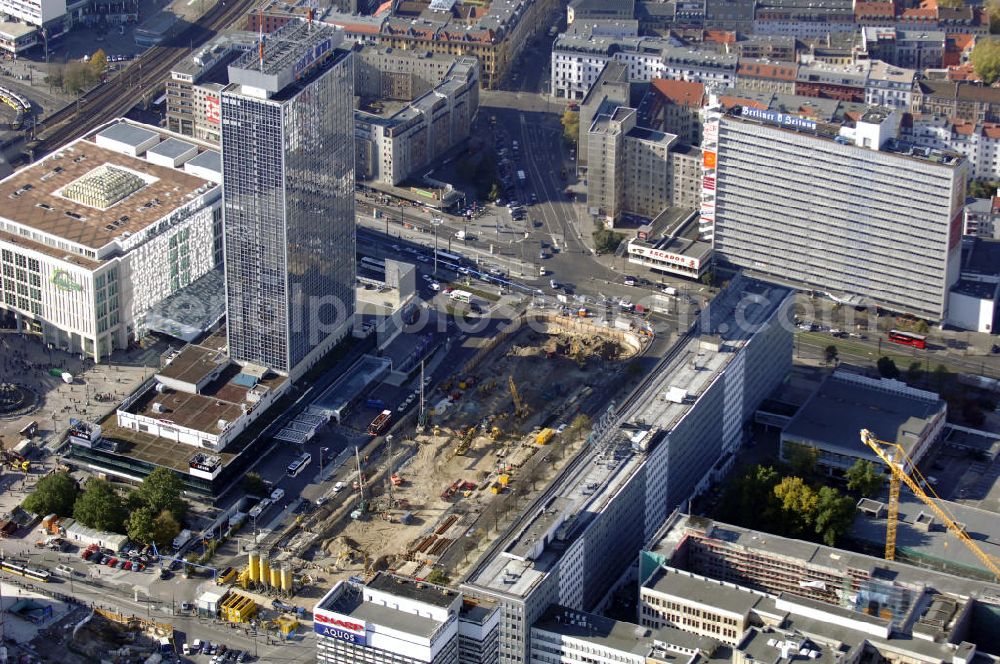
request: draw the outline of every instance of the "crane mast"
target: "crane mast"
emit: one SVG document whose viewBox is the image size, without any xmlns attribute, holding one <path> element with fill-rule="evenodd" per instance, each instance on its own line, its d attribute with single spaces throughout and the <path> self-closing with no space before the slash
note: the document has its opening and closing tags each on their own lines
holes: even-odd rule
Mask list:
<svg viewBox="0 0 1000 664">
<path fill-rule="evenodd" d="M 905 483 L 916 496 L 931 509 L 934 513 L 959 540 L 977 557 L 996 578 L 1000 581 L 1000 565 L 977 545 L 969 536 L 925 491 L 921 485 L 910 474 L 910 468 L 919 473 L 903 448 L 898 444 L 879 440 L 870 430 L 864 429 L 860 433 L 862 442 L 872 450 L 891 470 L 890 493 L 890 503 L 888 513 L 885 559 L 893 560 L 895 556 L 895 544 L 899 497 L 901 483 Z"/>
</svg>

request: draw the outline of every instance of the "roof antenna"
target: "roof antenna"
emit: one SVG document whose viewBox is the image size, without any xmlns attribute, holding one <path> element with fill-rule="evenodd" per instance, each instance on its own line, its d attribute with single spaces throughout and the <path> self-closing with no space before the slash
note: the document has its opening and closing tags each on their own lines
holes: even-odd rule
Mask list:
<svg viewBox="0 0 1000 664">
<path fill-rule="evenodd" d="M 263 8 L 259 12 L 259 60 L 261 73 L 264 71 L 264 41 L 263 20 L 264 22 Z"/>
</svg>

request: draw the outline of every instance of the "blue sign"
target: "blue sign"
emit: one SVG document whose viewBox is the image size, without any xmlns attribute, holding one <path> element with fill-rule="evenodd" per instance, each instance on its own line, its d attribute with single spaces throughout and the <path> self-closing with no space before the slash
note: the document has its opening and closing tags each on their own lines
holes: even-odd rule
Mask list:
<svg viewBox="0 0 1000 664">
<path fill-rule="evenodd" d="M 816 129 L 816 122 L 793 115 L 767 110 L 758 109 L 743 105 L 741 115 L 744 119 L 745 118 L 758 120 L 786 127 L 797 128 L 812 130 Z"/>
<path fill-rule="evenodd" d="M 356 634 L 345 630 L 336 628 L 328 625 L 324 625 L 317 622 L 314 625 L 314 631 L 321 636 L 340 640 L 354 644 L 363 646 L 367 645 L 365 636 Z"/>
<path fill-rule="evenodd" d="M 293 73 L 296 77 L 305 69 L 321 58 L 333 48 L 333 40 L 330 38 L 326 38 L 313 46 L 313 48 L 300 58 L 293 68 Z"/>
</svg>

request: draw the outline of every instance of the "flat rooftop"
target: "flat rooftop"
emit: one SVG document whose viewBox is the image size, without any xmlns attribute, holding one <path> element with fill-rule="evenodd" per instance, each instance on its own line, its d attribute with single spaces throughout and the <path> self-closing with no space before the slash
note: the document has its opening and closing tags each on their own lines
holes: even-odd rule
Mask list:
<svg viewBox="0 0 1000 664">
<path fill-rule="evenodd" d="M 649 386 L 645 394 L 619 415 L 622 424 L 611 452 L 586 451 L 588 458 L 564 471 L 554 481 L 553 499 L 506 543 L 502 553 L 482 562 L 468 577 L 468 585 L 523 597 L 558 564 L 561 550 L 535 546 L 539 534 L 547 532 L 556 520 L 561 520 L 562 538 L 566 548 L 608 504 L 646 461 L 647 455 L 635 453 L 627 442 L 635 438 L 645 438 L 646 442 L 670 431 L 690 409 L 703 391 L 736 355 L 735 348 L 744 345 L 757 330 L 757 326 L 775 313 L 792 291 L 740 275 L 700 314 L 708 319 L 698 324 L 731 347 L 727 350 L 702 356 L 700 335 L 685 336 L 670 353 L 664 365 L 655 369 L 660 378 Z M 691 398 L 682 403 L 665 402 L 658 397 L 671 386 L 686 388 Z M 758 297 L 759 306 L 738 308 L 746 295 Z M 738 309 L 745 318 L 743 326 L 733 323 Z M 510 556 L 507 552 L 525 554 L 534 549 L 528 559 Z M 700 370 L 692 367 L 696 356 L 701 364 Z M 561 513 L 557 516 L 549 509 L 556 506 Z"/>
<path fill-rule="evenodd" d="M 959 542 L 932 510 L 905 488 L 899 499 L 899 515 L 897 523 L 897 552 L 911 562 L 940 568 L 944 563 L 951 569 L 966 568 L 984 575 L 990 574 L 983 563 L 970 551 Z M 937 500 L 937 504 L 948 513 L 953 520 L 964 525 L 967 534 L 984 552 L 995 560 L 1000 560 L 1000 532 L 997 528 L 1000 517 L 994 512 L 944 500 Z M 887 520 L 883 509 L 881 518 L 874 518 L 858 511 L 848 537 L 880 547 L 884 545 Z M 930 529 L 918 526 L 918 518 L 922 521 L 930 520 Z M 881 500 L 888 501 L 884 495 Z"/>
<path fill-rule="evenodd" d="M 741 616 L 746 616 L 767 597 L 764 593 L 738 587 L 684 572 L 675 568 L 659 567 L 648 580 L 643 583 L 643 587 L 666 594 L 683 597 L 687 600 L 711 606 L 723 611 Z"/>
<path fill-rule="evenodd" d="M 663 643 L 675 648 L 712 654 L 721 646 L 720 641 L 672 627 L 653 629 L 627 622 L 614 620 L 598 615 L 570 609 L 553 603 L 531 628 L 591 643 L 604 648 L 609 648 L 641 656 L 663 656 Z"/>
<path fill-rule="evenodd" d="M 349 583 L 341 582 L 317 604 L 316 608 L 352 617 L 366 623 L 372 623 L 409 634 L 430 638 L 442 625 L 442 621 L 399 610 L 366 600 L 363 588 L 357 589 L 349 588 Z M 389 588 L 384 590 L 392 592 Z"/>
<path fill-rule="evenodd" d="M 456 591 L 437 585 L 416 581 L 410 578 L 383 573 L 379 573 L 370 581 L 366 584 L 366 588 L 387 593 L 400 597 L 437 606 L 443 608 L 448 608 L 454 602 L 457 595 Z"/>
<path fill-rule="evenodd" d="M 675 513 L 663 526 L 647 550 L 670 561 L 683 543 L 693 534 L 721 542 L 724 546 L 791 563 L 803 563 L 839 575 L 850 574 L 859 578 L 882 579 L 914 589 L 932 588 L 938 591 L 964 596 L 987 596 L 1000 597 L 1000 584 L 979 581 L 895 561 L 888 561 L 881 558 L 753 530 L 721 522 L 705 517 Z M 884 546 L 884 526 L 879 547 Z M 952 547 L 962 548 L 959 543 L 953 542 Z"/>
<path fill-rule="evenodd" d="M 812 397 L 803 405 L 782 433 L 782 440 L 800 441 L 853 458 L 864 457 L 881 464 L 875 455 L 861 442 L 859 432 L 863 429 L 870 429 L 879 439 L 900 444 L 908 454 L 923 436 L 932 419 L 946 409 L 946 403 L 932 393 L 906 388 L 905 384 L 881 382 L 870 386 L 851 379 L 847 374 L 836 372 L 827 378 Z"/>
<path fill-rule="evenodd" d="M 70 144 L 0 181 L 0 200 L 4 200 L 2 218 L 26 228 L 92 250 L 99 250 L 126 234 L 134 234 L 144 230 L 217 185 L 194 175 L 98 146 L 93 134 Z M 103 176 L 111 167 L 113 175 L 138 176 L 137 188 L 114 201 L 119 190 Z M 110 197 L 112 204 L 102 207 L 85 204 L 64 195 L 66 189 L 75 184 L 87 194 L 93 193 L 95 202 Z M 47 253 L 62 258 L 68 251 L 44 244 Z M 147 128 L 119 123 L 123 130 L 148 132 Z M 170 134 L 149 131 L 166 139 Z"/>
</svg>

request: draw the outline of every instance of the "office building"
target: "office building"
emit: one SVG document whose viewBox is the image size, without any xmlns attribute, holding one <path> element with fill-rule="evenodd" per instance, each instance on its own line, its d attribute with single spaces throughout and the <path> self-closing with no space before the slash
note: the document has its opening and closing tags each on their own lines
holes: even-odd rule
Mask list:
<svg viewBox="0 0 1000 664">
<path fill-rule="evenodd" d="M 65 16 L 67 12 L 67 0 L 1 0 L 0 5 L 0 14 L 36 27 L 48 26 Z"/>
<path fill-rule="evenodd" d="M 640 589 L 639 606 L 640 625 L 655 629 L 670 626 L 723 641 L 734 649 L 733 662 L 765 661 L 786 662 L 798 658 L 834 662 L 883 661 L 893 663 L 995 661 L 1000 645 L 996 626 L 1000 620 L 1000 585 L 976 581 L 856 553 L 751 530 L 701 517 L 674 513 L 640 555 L 639 572 Z"/>
<path fill-rule="evenodd" d="M 228 67 L 230 83 L 222 92 L 222 150 L 224 193 L 225 259 L 229 353 L 236 362 L 256 364 L 287 375 L 294 381 L 350 330 L 353 321 L 355 267 L 353 73 L 352 55 L 335 47 L 340 38 L 335 29 L 315 23 L 295 22 L 270 35 L 257 52 L 252 51 Z"/>
<path fill-rule="evenodd" d="M 566 468 L 528 510 L 529 518 L 501 548 L 474 568 L 461 588 L 495 599 L 500 605 L 500 663 L 527 662 L 532 648 L 531 627 L 553 603 L 575 610 L 593 611 L 605 602 L 607 594 L 677 505 L 702 492 L 726 473 L 743 440 L 745 424 L 760 402 L 784 377 L 791 364 L 791 329 L 786 319 L 793 291 L 739 276 L 702 313 L 700 319 L 652 373 L 654 380 L 640 390 L 624 409 L 604 423 L 581 461 Z"/>
<path fill-rule="evenodd" d="M 860 439 L 859 433 L 863 428 L 872 431 L 878 439 L 900 444 L 914 464 L 918 464 L 929 449 L 939 439 L 946 420 L 947 404 L 935 393 L 910 387 L 901 381 L 892 379 L 875 379 L 845 371 L 836 371 L 828 377 L 796 414 L 780 436 L 780 457 L 787 462 L 801 448 L 816 450 L 817 470 L 837 476 L 841 475 L 859 459 L 869 460 L 879 468 L 881 461 Z"/>
<path fill-rule="evenodd" d="M 364 585 L 349 581 L 338 582 L 314 607 L 314 629 L 318 636 L 317 661 L 321 664 L 491 664 L 498 662 L 497 645 L 500 614 L 497 604 L 489 599 L 386 573 L 380 573 Z"/>
<path fill-rule="evenodd" d="M 635 12 L 635 0 L 569 0 L 566 11 L 567 25 L 573 25 L 576 20 L 586 21 L 593 20 L 629 20 L 634 18 Z"/>
<path fill-rule="evenodd" d="M 0 191 L 7 203 L 0 215 L 0 312 L 22 332 L 39 336 L 44 343 L 100 361 L 148 334 L 146 315 L 154 307 L 221 263 L 221 195 L 216 152 L 202 142 L 182 139 L 155 127 L 119 120 L 104 126 L 0 181 Z"/>
<path fill-rule="evenodd" d="M 531 626 L 531 642 L 530 661 L 554 664 L 577 664 L 581 662 L 617 662 L 625 664 L 694 664 L 718 655 L 721 659 L 724 652 L 721 642 L 715 639 L 697 636 L 683 630 L 669 627 L 654 629 L 628 622 L 613 620 L 602 616 L 553 605 Z"/>
<path fill-rule="evenodd" d="M 471 57 L 458 57 L 394 51 L 380 47 L 365 47 L 355 53 L 362 74 L 356 76 L 357 92 L 364 106 L 354 112 L 357 180 L 370 180 L 389 185 L 398 185 L 411 176 L 424 174 L 434 161 L 469 137 L 479 108 L 480 71 L 478 59 Z"/>
<path fill-rule="evenodd" d="M 856 64 L 834 64 L 816 63 L 800 66 L 796 74 L 795 95 L 815 97 L 855 102 L 864 102 L 870 62 L 864 61 Z"/>
<path fill-rule="evenodd" d="M 707 271 L 711 264 L 712 247 L 710 242 L 700 239 L 696 204 L 688 207 L 675 207 L 666 209 L 648 225 L 639 229 L 636 237 L 628 241 L 627 254 L 629 263 L 651 268 L 657 272 L 685 277 L 693 280 L 700 279 Z"/>
<path fill-rule="evenodd" d="M 228 65 L 243 54 L 255 48 L 258 34 L 233 32 L 219 36 L 177 64 L 172 70 L 166 84 L 166 111 L 167 127 L 174 132 L 218 144 L 221 139 L 220 93 L 228 82 Z"/>
<path fill-rule="evenodd" d="M 742 268 L 769 279 L 826 294 L 846 304 L 875 306 L 939 322 L 946 317 L 948 291 L 959 275 L 960 240 L 968 167 L 961 155 L 913 148 L 897 141 L 899 114 L 875 107 L 866 111 L 853 126 L 824 125 L 792 115 L 743 106 L 707 120 L 705 135 L 718 136 L 717 155 L 705 147 L 705 163 L 716 167 L 711 191 L 706 187 L 702 218 L 706 234 L 714 233 L 716 258 L 731 266 Z M 710 214 L 704 214 L 709 193 L 712 197 Z"/>
</svg>

